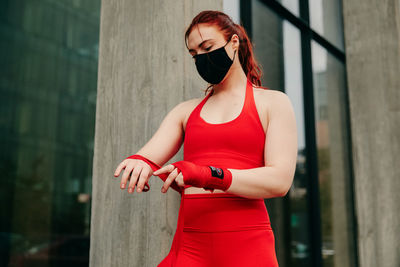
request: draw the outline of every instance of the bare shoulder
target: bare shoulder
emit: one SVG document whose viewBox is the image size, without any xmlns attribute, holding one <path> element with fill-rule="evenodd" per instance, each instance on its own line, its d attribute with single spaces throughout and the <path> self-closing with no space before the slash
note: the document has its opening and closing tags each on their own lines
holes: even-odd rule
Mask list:
<svg viewBox="0 0 400 267">
<path fill-rule="evenodd" d="M 293 113 L 293 108 L 288 96 L 284 93 L 277 90 L 254 87 L 253 88 L 254 101 L 265 133 L 267 134 L 268 126 L 273 118 L 281 118 L 283 114 Z"/>
<path fill-rule="evenodd" d="M 271 96 L 270 100 L 271 104 L 270 114 L 271 118 L 276 117 L 283 118 L 287 118 L 288 116 L 293 117 L 294 117 L 294 112 L 292 103 L 289 97 L 286 93 L 279 91 L 274 91 L 274 92 Z"/>
<path fill-rule="evenodd" d="M 182 115 L 187 115 L 187 113 L 194 109 L 202 100 L 202 98 L 195 98 L 191 99 L 183 101 L 176 106 L 179 107 L 179 110 Z"/>
<path fill-rule="evenodd" d="M 254 91 L 254 94 L 255 98 L 260 98 L 264 101 L 272 102 L 270 101 L 276 101 L 280 99 L 288 96 L 284 93 L 278 90 L 268 89 L 253 87 Z"/>
<path fill-rule="evenodd" d="M 254 87 L 254 97 L 257 105 L 257 101 L 262 108 L 270 115 L 274 113 L 279 112 L 279 110 L 286 109 L 290 109 L 292 108 L 292 104 L 287 94 L 278 90 L 266 89 Z"/>
</svg>

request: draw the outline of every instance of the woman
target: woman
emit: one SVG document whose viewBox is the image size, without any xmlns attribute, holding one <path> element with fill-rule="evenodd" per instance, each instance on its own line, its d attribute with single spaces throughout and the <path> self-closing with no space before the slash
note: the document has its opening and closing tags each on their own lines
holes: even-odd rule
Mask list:
<svg viewBox="0 0 400 267">
<path fill-rule="evenodd" d="M 181 194 L 181 204 L 179 212 L 177 228 L 169 254 L 164 258 L 158 266 L 192 266 L 278 266 L 275 250 L 275 238 L 271 227 L 268 213 L 263 199 L 285 196 L 292 183 L 296 164 L 297 150 L 297 134 L 295 118 L 291 103 L 286 94 L 262 87 L 260 80 L 261 72 L 253 55 L 252 46 L 243 27 L 234 23 L 226 14 L 218 11 L 203 11 L 195 17 L 185 33 L 185 42 L 201 77 L 210 84 L 211 91 L 203 98 L 190 99 L 179 104 L 169 112 L 152 138 L 135 154 L 125 159 L 117 168 L 114 175 L 119 176 L 121 170 L 125 169 L 121 182 L 121 189 L 125 188 L 129 179 L 128 192 L 132 193 L 136 185 L 138 192 L 149 190 L 148 181 L 152 174 L 159 176 L 164 182 L 162 189 L 163 194 L 171 187 Z M 161 168 L 180 148 L 184 141 L 184 160 L 169 164 Z"/>
</svg>

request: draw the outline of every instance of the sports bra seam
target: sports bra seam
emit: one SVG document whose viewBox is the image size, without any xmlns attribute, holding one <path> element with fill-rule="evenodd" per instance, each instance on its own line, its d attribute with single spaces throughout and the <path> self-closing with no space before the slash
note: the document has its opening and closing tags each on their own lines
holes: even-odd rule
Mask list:
<svg viewBox="0 0 400 267">
<path fill-rule="evenodd" d="M 246 113 L 240 116 L 245 118 L 240 118 L 238 117 L 234 120 L 243 120 L 243 119 L 247 122 L 248 122 L 250 118 L 253 123 L 254 121 L 255 126 L 260 129 L 263 134 L 265 135 L 264 129 L 263 128 L 258 114 L 254 114 L 259 118 L 253 118 L 256 116 L 251 116 L 250 114 Z M 237 125 L 223 125 L 226 127 L 237 127 Z M 204 123 L 200 123 L 202 127 L 203 125 L 204 127 Z M 189 123 L 189 118 L 188 120 L 186 127 Z M 218 125 L 220 124 L 215 124 Z M 211 127 L 213 126 L 212 124 Z M 191 123 L 193 123 L 192 121 Z"/>
<path fill-rule="evenodd" d="M 189 123 L 195 114 L 193 113 L 198 112 L 198 110 L 200 106 L 200 105 L 204 105 L 205 99 L 206 99 L 208 95 L 206 96 L 201 100 L 199 104 L 196 105 L 194 109 L 190 112 L 187 122 L 186 121 L 185 131 L 186 133 L 186 129 Z"/>
</svg>

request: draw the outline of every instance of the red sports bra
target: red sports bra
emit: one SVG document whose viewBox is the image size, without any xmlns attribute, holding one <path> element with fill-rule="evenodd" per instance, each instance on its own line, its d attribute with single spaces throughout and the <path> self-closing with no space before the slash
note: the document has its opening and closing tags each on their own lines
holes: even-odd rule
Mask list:
<svg viewBox="0 0 400 267">
<path fill-rule="evenodd" d="M 214 124 L 206 122 L 200 115 L 201 110 L 208 98 L 213 94 L 213 90 L 197 105 L 191 113 L 187 121 L 184 139 L 184 159 L 200 165 L 210 165 L 218 167 L 237 169 L 246 169 L 264 166 L 264 156 L 265 134 L 255 104 L 253 93 L 253 87 L 249 79 L 247 81 L 244 105 L 239 116 L 232 120 L 224 123 Z M 186 188 L 191 186 L 184 186 Z"/>
</svg>

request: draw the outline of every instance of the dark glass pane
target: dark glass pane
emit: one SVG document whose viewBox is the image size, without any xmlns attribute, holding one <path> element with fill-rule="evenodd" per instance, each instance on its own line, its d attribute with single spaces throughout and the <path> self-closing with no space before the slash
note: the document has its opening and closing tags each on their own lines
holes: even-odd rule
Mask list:
<svg viewBox="0 0 400 267">
<path fill-rule="evenodd" d="M 318 168 L 320 195 L 322 238 L 323 267 L 344 266 L 354 266 L 355 252 L 353 236 L 353 226 L 351 206 L 351 196 L 350 171 L 349 167 L 350 157 L 348 150 L 349 135 L 347 126 L 346 97 L 345 66 L 323 48 L 315 42 L 312 42 L 312 61 L 313 71 L 315 122 L 316 128 Z"/>
<path fill-rule="evenodd" d="M 289 192 L 290 208 L 291 253 L 291 266 L 310 266 L 310 260 L 309 219 L 308 215 L 309 211 L 307 197 L 308 191 L 307 187 L 309 176 L 307 172 L 306 165 L 305 125 L 304 116 L 303 83 L 301 48 L 301 42 L 300 31 L 291 24 L 284 20 L 283 25 L 284 68 L 285 76 L 285 92 L 289 97 L 293 105 L 296 117 L 296 121 L 298 132 L 298 158 L 294 180 L 291 188 Z"/>
<path fill-rule="evenodd" d="M 323 1 L 325 0 L 309 0 L 310 25 L 312 29 L 321 35 L 334 45 L 340 50 L 344 51 L 343 24 L 342 9 L 341 0 Z"/>
<path fill-rule="evenodd" d="M 301 52 L 300 32 L 297 28 L 280 17 L 261 0 L 253 0 L 251 11 L 252 38 L 256 59 L 261 63 L 264 74 L 262 81 L 263 85 L 271 89 L 284 91 L 290 98 L 295 110 L 298 130 L 298 142 L 299 146 L 297 167 L 292 187 L 286 199 L 278 198 L 265 200 L 275 233 L 278 257 L 281 266 L 311 266 L 310 243 L 309 237 L 317 233 L 309 233 L 310 222 L 307 184 L 312 178 L 308 173 L 305 142 L 304 110 L 303 87 L 302 59 L 308 61 Z M 349 142 L 346 100 L 345 65 L 312 41 L 312 61 L 316 134 L 318 169 L 318 175 L 320 210 L 321 218 L 322 244 L 321 251 L 324 266 L 354 266 L 356 255 L 351 197 L 350 157 L 348 153 Z M 339 48 L 343 50 L 341 3 L 337 1 L 328 5 L 324 1 L 312 0 L 310 4 L 310 21 L 312 27 Z M 281 4 L 298 16 L 298 1 L 289 1 L 281 0 Z M 286 243 L 290 243 L 289 249 Z"/>
<path fill-rule="evenodd" d="M 297 16 L 300 16 L 299 1 L 297 0 L 277 0 L 278 3 L 279 1 L 281 5 L 282 5 L 292 13 Z"/>
<path fill-rule="evenodd" d="M 280 266 L 310 266 L 310 250 L 307 193 L 307 180 L 310 179 L 306 169 L 305 140 L 305 127 L 304 114 L 302 60 L 301 53 L 300 31 L 292 25 L 275 14 L 261 1 L 252 1 L 252 22 L 254 50 L 256 58 L 262 66 L 264 74 L 262 81 L 263 85 L 273 90 L 284 91 L 290 98 L 294 108 L 298 133 L 298 160 L 293 184 L 287 197 L 270 199 L 265 200 L 275 234 L 278 259 Z"/>
<path fill-rule="evenodd" d="M 96 100 L 100 0 L 2 0 L 0 4 L 0 143 L 0 169 L 2 176 L 0 183 L 0 195 L 3 206 L 0 213 L 0 266 L 88 266 L 92 162 Z"/>
</svg>

